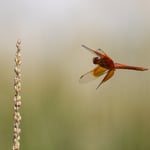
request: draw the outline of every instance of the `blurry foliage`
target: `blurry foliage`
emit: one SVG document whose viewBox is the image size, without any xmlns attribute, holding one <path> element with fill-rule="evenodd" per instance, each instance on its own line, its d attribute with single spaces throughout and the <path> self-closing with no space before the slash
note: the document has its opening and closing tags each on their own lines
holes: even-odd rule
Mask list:
<svg viewBox="0 0 150 150">
<path fill-rule="evenodd" d="M 119 90 L 120 87 L 112 89 L 111 84 L 115 85 L 115 83 L 109 83 L 97 91 L 93 87 L 84 92 L 84 88 L 90 85 L 81 85 L 83 92 L 76 90 L 76 86 L 72 84 L 72 81 L 67 80 L 68 73 L 52 69 L 51 71 L 40 68 L 34 72 L 24 70 L 22 89 L 22 119 L 21 126 L 22 130 L 21 139 L 21 145 L 22 149 L 34 149 L 41 150 L 39 149 L 68 150 L 81 150 L 118 149 L 118 150 L 123 149 L 134 150 L 141 149 L 149 149 L 150 145 L 148 141 L 150 137 L 149 104 L 148 97 L 146 97 L 145 89 L 141 90 L 140 94 L 131 92 L 139 89 L 133 89 L 133 85 L 130 89 L 123 88 Z M 5 77 L 1 81 L 4 85 L 5 88 L 0 87 L 2 92 L 1 97 L 1 126 L 0 131 L 1 147 L 4 149 L 9 148 L 11 144 L 12 122 L 12 100 L 12 86 L 5 90 L 7 84 L 12 84 L 9 78 L 8 82 Z M 5 69 L 2 73 L 5 74 Z M 45 68 L 51 67 L 50 65 Z M 120 83 L 116 83 L 116 85 Z"/>
</svg>

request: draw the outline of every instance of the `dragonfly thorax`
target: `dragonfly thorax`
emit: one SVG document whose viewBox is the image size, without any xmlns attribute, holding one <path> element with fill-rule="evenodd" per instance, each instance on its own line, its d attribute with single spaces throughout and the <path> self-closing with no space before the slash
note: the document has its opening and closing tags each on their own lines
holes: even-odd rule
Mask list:
<svg viewBox="0 0 150 150">
<path fill-rule="evenodd" d="M 102 67 L 109 69 L 109 68 L 114 66 L 113 61 L 109 59 L 108 60 L 105 56 L 104 58 L 98 57 L 94 57 L 93 60 L 93 64 L 96 64 Z"/>
</svg>

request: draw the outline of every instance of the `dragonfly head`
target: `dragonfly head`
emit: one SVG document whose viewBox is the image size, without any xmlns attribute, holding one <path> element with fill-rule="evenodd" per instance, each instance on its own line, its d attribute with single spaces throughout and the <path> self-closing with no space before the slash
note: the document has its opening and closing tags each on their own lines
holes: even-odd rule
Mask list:
<svg viewBox="0 0 150 150">
<path fill-rule="evenodd" d="M 94 57 L 93 60 L 93 64 L 100 64 L 98 63 L 102 60 L 101 59 L 100 57 Z"/>
</svg>

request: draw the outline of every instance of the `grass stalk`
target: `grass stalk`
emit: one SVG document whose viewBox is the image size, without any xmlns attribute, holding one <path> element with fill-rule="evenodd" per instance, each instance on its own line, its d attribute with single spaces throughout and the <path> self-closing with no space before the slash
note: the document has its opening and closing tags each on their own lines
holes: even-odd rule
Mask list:
<svg viewBox="0 0 150 150">
<path fill-rule="evenodd" d="M 14 73 L 15 71 L 14 84 L 14 92 L 15 90 L 14 99 L 14 113 L 13 118 L 14 122 L 13 131 L 13 143 L 12 150 L 20 150 L 20 136 L 21 130 L 20 126 L 21 118 L 20 110 L 21 104 L 21 94 L 20 96 L 21 88 L 21 40 L 17 40 L 16 44 L 17 52 L 16 50 L 15 60 Z"/>
</svg>

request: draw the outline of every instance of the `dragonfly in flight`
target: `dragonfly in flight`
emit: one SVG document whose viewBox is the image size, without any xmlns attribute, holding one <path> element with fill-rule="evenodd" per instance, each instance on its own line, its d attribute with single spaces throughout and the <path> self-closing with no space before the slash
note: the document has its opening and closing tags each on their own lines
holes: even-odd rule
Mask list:
<svg viewBox="0 0 150 150">
<path fill-rule="evenodd" d="M 83 47 L 89 51 L 96 55 L 97 56 L 93 58 L 93 64 L 97 65 L 94 69 L 84 74 L 80 77 L 80 82 L 83 83 L 84 83 L 97 78 L 106 73 L 105 77 L 103 79 L 99 84 L 96 89 L 98 89 L 101 85 L 103 83 L 110 79 L 114 74 L 115 70 L 118 69 L 129 69 L 131 70 L 144 71 L 149 69 L 147 68 L 132 66 L 127 65 L 114 62 L 102 49 L 95 50 L 88 47 L 84 45 L 81 46 Z"/>
</svg>

